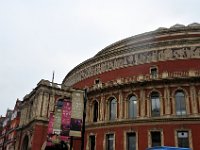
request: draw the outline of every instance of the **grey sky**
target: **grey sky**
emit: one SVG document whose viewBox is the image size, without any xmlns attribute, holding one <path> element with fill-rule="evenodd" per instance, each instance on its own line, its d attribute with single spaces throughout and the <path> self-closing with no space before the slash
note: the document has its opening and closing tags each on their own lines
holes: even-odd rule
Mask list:
<svg viewBox="0 0 200 150">
<path fill-rule="evenodd" d="M 32 90 L 41 79 L 46 79 L 51 80 L 52 76 L 52 71 L 55 70 L 55 82 L 61 83 L 67 73 L 74 67 L 83 61 L 93 56 L 100 50 L 116 41 L 138 34 L 154 30 L 160 27 L 169 27 L 177 23 L 187 25 L 194 22 L 200 22 L 200 0 L 122 0 L 35 0 L 0 0 L 0 86 L 0 115 L 5 115 L 7 108 L 13 109 L 16 99 L 21 99 Z"/>
</svg>

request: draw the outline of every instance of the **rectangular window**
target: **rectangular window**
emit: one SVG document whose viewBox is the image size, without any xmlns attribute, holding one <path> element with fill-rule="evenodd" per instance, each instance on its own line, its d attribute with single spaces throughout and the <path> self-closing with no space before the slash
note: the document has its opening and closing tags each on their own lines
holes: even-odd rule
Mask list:
<svg viewBox="0 0 200 150">
<path fill-rule="evenodd" d="M 189 138 L 188 131 L 178 131 L 177 133 L 178 143 L 178 147 L 190 148 L 189 147 Z"/>
<path fill-rule="evenodd" d="M 136 134 L 134 133 L 127 133 L 127 150 L 136 150 Z"/>
<path fill-rule="evenodd" d="M 93 135 L 89 136 L 89 148 L 90 146 L 89 150 L 95 150 L 96 140 L 95 142 L 95 137 L 96 136 Z"/>
<path fill-rule="evenodd" d="M 156 78 L 158 77 L 158 72 L 157 68 L 151 68 L 150 72 L 151 76 L 151 78 L 155 79 Z"/>
<path fill-rule="evenodd" d="M 157 146 L 161 146 L 161 133 L 158 131 L 155 131 L 151 132 L 151 140 L 152 146 L 151 144 L 152 147 Z"/>
<path fill-rule="evenodd" d="M 106 150 L 114 150 L 114 135 L 112 134 L 107 134 L 106 137 Z"/>
<path fill-rule="evenodd" d="M 99 79 L 95 79 L 95 84 L 99 84 L 100 82 L 100 80 Z"/>
</svg>

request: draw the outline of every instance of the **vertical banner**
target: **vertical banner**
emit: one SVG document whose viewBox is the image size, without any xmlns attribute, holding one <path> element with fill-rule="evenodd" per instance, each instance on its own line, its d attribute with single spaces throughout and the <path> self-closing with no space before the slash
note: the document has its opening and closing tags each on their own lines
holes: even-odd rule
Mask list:
<svg viewBox="0 0 200 150">
<path fill-rule="evenodd" d="M 72 107 L 72 103 L 70 99 L 60 99 L 56 102 L 55 111 L 56 112 L 51 112 L 50 114 L 48 127 L 47 136 L 47 142 L 46 146 L 49 147 L 51 147 L 55 145 L 56 144 L 60 144 L 61 141 L 65 142 L 65 143 L 69 141 L 69 134 L 71 122 L 71 115 Z"/>
<path fill-rule="evenodd" d="M 61 109 L 57 109 L 55 112 L 54 117 L 53 131 L 53 133 L 59 135 L 61 131 L 61 116 L 62 114 Z"/>
<path fill-rule="evenodd" d="M 76 91 L 72 93 L 72 106 L 71 123 L 70 132 L 70 136 L 81 137 L 81 133 L 82 121 L 83 117 L 84 101 L 84 92 L 82 91 Z"/>
<path fill-rule="evenodd" d="M 62 113 L 61 126 L 61 137 L 60 137 L 62 141 L 68 141 L 69 137 L 69 133 L 71 120 L 71 111 L 72 109 L 71 102 L 65 99 L 63 103 L 62 109 Z"/>
</svg>

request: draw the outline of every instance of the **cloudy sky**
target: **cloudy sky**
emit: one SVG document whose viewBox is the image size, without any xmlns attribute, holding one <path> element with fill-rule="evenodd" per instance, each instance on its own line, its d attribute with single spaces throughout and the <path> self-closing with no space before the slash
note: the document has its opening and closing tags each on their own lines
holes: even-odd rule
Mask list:
<svg viewBox="0 0 200 150">
<path fill-rule="evenodd" d="M 99 51 L 105 47 L 119 40 L 138 34 L 154 30 L 160 27 L 170 27 L 177 23 L 187 25 L 194 22 L 200 22 L 200 0 L 0 0 L 0 88 L 0 115 L 4 116 L 8 108 L 13 109 L 16 99 L 23 100 L 23 97 L 36 87 L 37 83 L 42 79 L 52 80 L 52 73 L 55 69 L 55 82 L 61 83 L 67 73 L 74 67 L 85 60 L 93 56 Z"/>
</svg>

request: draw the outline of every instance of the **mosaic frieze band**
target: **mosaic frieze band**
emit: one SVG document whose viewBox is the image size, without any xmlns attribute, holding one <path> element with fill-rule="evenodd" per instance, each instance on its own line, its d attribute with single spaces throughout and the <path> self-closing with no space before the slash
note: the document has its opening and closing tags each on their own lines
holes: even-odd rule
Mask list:
<svg viewBox="0 0 200 150">
<path fill-rule="evenodd" d="M 168 48 L 159 50 L 145 51 L 138 53 L 133 52 L 128 54 L 114 57 L 111 58 L 103 61 L 101 61 L 79 70 L 80 71 L 75 72 L 70 76 L 67 79 L 64 84 L 68 86 L 70 86 L 82 80 L 95 75 L 108 71 L 129 66 L 133 66 L 135 65 L 148 63 L 162 61 L 172 60 L 183 59 L 200 58 L 200 47 L 199 45 L 197 46 L 186 47 L 176 48 Z"/>
</svg>

